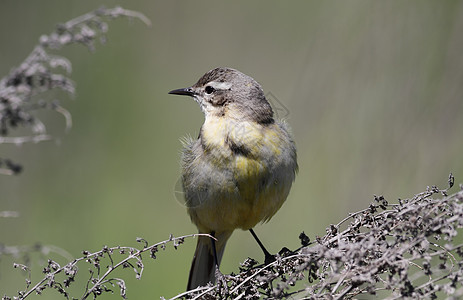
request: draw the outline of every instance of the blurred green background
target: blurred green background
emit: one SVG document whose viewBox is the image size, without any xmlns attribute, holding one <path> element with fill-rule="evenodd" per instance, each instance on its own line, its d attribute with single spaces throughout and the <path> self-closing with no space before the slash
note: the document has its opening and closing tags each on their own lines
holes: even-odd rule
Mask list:
<svg viewBox="0 0 463 300">
<path fill-rule="evenodd" d="M 40 114 L 57 140 L 21 146 L 0 145 L 0 155 L 21 162 L 26 169 L 18 176 L 0 176 L 0 209 L 20 212 L 19 218 L 0 218 L 0 243 L 7 245 L 30 245 L 37 242 L 62 248 L 77 258 L 85 250 L 97 251 L 104 245 L 136 245 L 135 237 L 143 237 L 152 243 L 167 239 L 170 233 L 177 236 L 196 232 L 180 202 L 176 200 L 174 193 L 179 174 L 180 138 L 188 134 L 196 136 L 204 118 L 198 106 L 189 99 L 167 95 L 168 90 L 192 85 L 204 72 L 218 66 L 233 67 L 253 77 L 286 108 L 298 149 L 300 171 L 287 202 L 268 224 L 256 227 L 256 232 L 273 253 L 284 247 L 295 248 L 299 245 L 298 234 L 303 230 L 311 237 L 324 234 L 326 226 L 337 222 L 349 213 L 367 207 L 375 194 L 382 194 L 390 201 L 411 196 L 434 184 L 445 188 L 448 174 L 453 171 L 457 183 L 463 182 L 463 2 L 459 1 L 269 1 L 236 1 L 227 3 L 214 1 L 123 1 L 1 0 L 0 5 L 0 73 L 2 78 L 29 54 L 41 35 L 50 33 L 58 24 L 104 5 L 110 7 L 117 5 L 141 12 L 153 21 L 150 29 L 137 20 L 120 19 L 109 22 L 108 42 L 92 53 L 82 46 L 71 46 L 57 53 L 69 58 L 73 64 L 72 78 L 78 86 L 74 99 L 59 93 L 55 95 L 72 114 L 74 124 L 71 132 L 65 133 L 63 117 L 52 112 Z M 129 299 L 171 297 L 184 290 L 196 241 L 191 239 L 176 251 L 171 248 L 159 254 L 156 261 L 145 260 L 147 266 L 140 282 L 128 270 L 126 275 Z M 247 232 L 237 231 L 229 242 L 223 261 L 222 272 L 237 271 L 237 264 L 249 256 L 262 260 L 260 249 Z M 11 295 L 23 285 L 23 274 L 11 268 L 11 261 L 5 258 L 0 261 L 0 295 Z M 58 294 L 47 292 L 47 299 L 62 299 Z M 87 278 L 87 270 L 83 265 L 81 277 Z M 40 273 L 35 273 L 32 282 L 40 278 Z M 117 293 L 105 299 L 118 299 Z"/>
</svg>

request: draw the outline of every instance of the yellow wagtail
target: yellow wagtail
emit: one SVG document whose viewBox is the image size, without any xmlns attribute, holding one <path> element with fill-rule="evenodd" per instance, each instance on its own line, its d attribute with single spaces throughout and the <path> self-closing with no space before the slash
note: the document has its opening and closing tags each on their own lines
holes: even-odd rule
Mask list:
<svg viewBox="0 0 463 300">
<path fill-rule="evenodd" d="M 197 140 L 187 138 L 184 142 L 182 156 L 182 183 L 189 215 L 200 232 L 210 234 L 215 237 L 217 241 L 204 237 L 199 237 L 189 276 L 188 290 L 215 281 L 215 266 L 218 270 L 227 240 L 235 229 L 250 230 L 263 250 L 267 260 L 270 255 L 261 244 L 252 229 L 257 223 L 268 221 L 278 210 L 286 199 L 298 168 L 295 145 L 285 123 L 274 119 L 273 111 L 260 86 L 254 79 L 236 70 L 229 68 L 216 68 L 206 73 L 191 87 L 174 90 L 168 94 L 185 95 L 193 97 L 205 115 L 205 121 L 202 126 Z"/>
</svg>

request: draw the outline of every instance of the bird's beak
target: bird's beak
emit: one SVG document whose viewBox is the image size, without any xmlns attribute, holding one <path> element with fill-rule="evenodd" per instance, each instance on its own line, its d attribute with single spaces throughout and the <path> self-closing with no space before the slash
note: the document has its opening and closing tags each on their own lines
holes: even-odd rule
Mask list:
<svg viewBox="0 0 463 300">
<path fill-rule="evenodd" d="M 189 87 L 187 88 L 176 89 L 169 92 L 168 94 L 180 95 L 193 96 L 194 94 L 193 88 Z"/>
</svg>

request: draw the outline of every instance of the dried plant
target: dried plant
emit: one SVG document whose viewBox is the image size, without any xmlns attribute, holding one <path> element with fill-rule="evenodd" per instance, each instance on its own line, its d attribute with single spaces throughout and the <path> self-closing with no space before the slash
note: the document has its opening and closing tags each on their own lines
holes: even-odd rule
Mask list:
<svg viewBox="0 0 463 300">
<path fill-rule="evenodd" d="M 455 179 L 450 175 L 448 189 L 441 189 L 433 186 L 409 199 L 399 199 L 398 204 L 389 204 L 383 196 L 376 196 L 368 208 L 351 214 L 337 224 L 328 226 L 326 235 L 311 242 L 308 236 L 303 233 L 299 235 L 302 246 L 294 251 L 284 248 L 276 255 L 272 263 L 260 266 L 256 260 L 249 258 L 240 266 L 240 273 L 219 276 L 218 283 L 182 293 L 170 299 L 349 299 L 361 296 L 373 295 L 386 299 L 432 299 L 441 294 L 450 299 L 457 299 L 463 296 L 463 244 L 454 245 L 454 240 L 458 235 L 458 229 L 463 227 L 463 185 L 460 191 L 449 196 L 448 191 Z M 53 288 L 68 299 L 80 299 L 95 298 L 104 293 L 113 293 L 116 288 L 123 299 L 127 298 L 127 287 L 124 280 L 113 275 L 116 269 L 132 269 L 137 279 L 141 278 L 144 268 L 142 253 L 149 253 L 150 258 L 156 258 L 157 251 L 171 242 L 176 249 L 190 235 L 177 238 L 171 236 L 168 240 L 149 246 L 145 239 L 136 239 L 144 246 L 140 249 L 133 247 L 106 247 L 96 252 L 84 251 L 82 256 L 62 266 L 50 259 L 44 269 L 45 277 L 33 285 L 29 274 L 26 280 L 26 288 L 13 298 L 4 296 L 3 300 L 24 299 L 32 294 L 42 294 L 45 289 Z M 74 282 L 79 271 L 78 264 L 90 264 L 90 276 L 82 296 L 76 298 L 70 295 L 68 288 Z M 15 264 L 16 268 L 31 272 L 26 264 Z"/>
<path fill-rule="evenodd" d="M 41 36 L 38 44 L 19 67 L 15 68 L 6 76 L 0 80 L 0 144 L 10 143 L 21 144 L 28 142 L 39 142 L 53 138 L 47 132 L 45 124 L 36 116 L 35 111 L 44 109 L 53 110 L 63 115 L 66 120 L 66 128 L 68 129 L 72 126 L 71 114 L 61 106 L 59 100 L 51 100 L 41 96 L 47 92 L 54 90 L 62 90 L 70 95 L 74 95 L 75 85 L 69 77 L 72 70 L 70 60 L 52 53 L 67 45 L 81 44 L 94 51 L 96 41 L 105 42 L 105 34 L 108 30 L 107 20 L 122 17 L 138 19 L 149 25 L 150 21 L 140 13 L 117 7 L 112 9 L 101 8 L 95 11 L 83 15 L 58 26 L 51 34 Z M 22 169 L 21 165 L 9 159 L 0 157 L 0 174 L 18 174 Z"/>
<path fill-rule="evenodd" d="M 149 253 L 150 258 L 155 259 L 159 250 L 165 250 L 168 244 L 172 244 L 173 248 L 177 249 L 179 245 L 183 244 L 185 238 L 196 236 L 199 234 L 194 234 L 175 238 L 171 235 L 167 240 L 151 245 L 143 238 L 137 238 L 137 242 L 144 246 L 139 249 L 135 247 L 121 246 L 111 247 L 105 246 L 100 250 L 95 252 L 83 251 L 83 256 L 73 260 L 62 266 L 54 260 L 48 259 L 47 264 L 43 269 L 44 277 L 32 286 L 31 270 L 27 264 L 23 264 L 15 263 L 12 267 L 25 271 L 27 275 L 26 282 L 26 286 L 24 290 L 18 291 L 18 295 L 13 297 L 3 296 L 1 300 L 24 299 L 33 294 L 41 295 L 48 289 L 53 289 L 61 294 L 67 299 L 80 299 L 95 298 L 105 293 L 114 293 L 113 289 L 117 288 L 121 297 L 126 300 L 126 293 L 127 289 L 124 279 L 116 277 L 113 275 L 116 270 L 123 269 L 133 270 L 136 278 L 140 279 L 143 273 L 144 268 L 143 257 L 143 253 Z M 83 295 L 78 297 L 72 296 L 68 289 L 74 283 L 79 272 L 79 265 L 86 265 L 90 273 L 90 277 L 87 281 Z M 42 252 L 49 251 L 50 247 L 43 247 L 39 245 L 29 249 L 22 247 L 10 247 L 9 252 L 7 247 L 0 247 L 0 257 L 3 255 L 17 255 L 21 253 L 26 255 L 31 252 Z M 53 248 L 54 252 L 62 252 L 61 250 Z"/>
<path fill-rule="evenodd" d="M 302 247 L 294 251 L 282 249 L 273 263 L 259 267 L 254 259 L 248 259 L 243 263 L 239 274 L 224 275 L 217 285 L 202 287 L 174 298 L 201 299 L 348 299 L 360 296 L 374 295 L 389 299 L 433 299 L 440 293 L 451 299 L 457 299 L 463 296 L 463 244 L 454 245 L 453 242 L 458 233 L 457 229 L 463 227 L 463 190 L 448 197 L 448 189 L 454 185 L 454 177 L 449 175 L 449 188 L 441 190 L 433 186 L 409 199 L 399 199 L 398 204 L 389 204 L 383 196 L 376 196 L 368 208 L 351 214 L 336 225 L 330 225 L 325 236 L 316 238 L 312 243 L 303 232 L 300 236 Z M 432 196 L 438 194 L 443 197 L 436 199 Z"/>
</svg>

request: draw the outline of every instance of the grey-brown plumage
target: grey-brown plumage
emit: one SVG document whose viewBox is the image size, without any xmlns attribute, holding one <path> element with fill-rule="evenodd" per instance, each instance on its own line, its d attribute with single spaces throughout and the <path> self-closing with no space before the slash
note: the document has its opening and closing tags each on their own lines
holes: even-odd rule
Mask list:
<svg viewBox="0 0 463 300">
<path fill-rule="evenodd" d="M 272 109 L 265 97 L 261 86 L 252 78 L 236 70 L 228 68 L 217 68 L 207 72 L 192 87 L 170 91 L 171 94 L 187 95 L 193 97 L 200 106 L 205 115 L 205 120 L 197 140 L 189 139 L 185 141 L 182 156 L 182 181 L 189 213 L 192 221 L 198 228 L 199 232 L 212 234 L 216 237 L 217 263 L 221 260 L 226 242 L 234 230 L 238 228 L 245 230 L 252 229 L 257 223 L 270 220 L 286 199 L 297 171 L 296 149 L 286 124 L 274 119 Z M 201 237 L 198 242 L 189 277 L 188 289 L 193 289 L 210 281 L 214 282 L 214 256 L 211 250 L 211 240 Z"/>
</svg>

